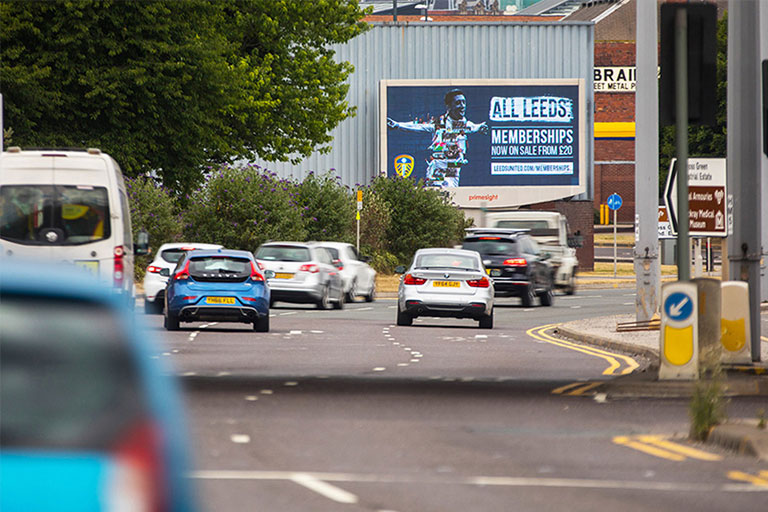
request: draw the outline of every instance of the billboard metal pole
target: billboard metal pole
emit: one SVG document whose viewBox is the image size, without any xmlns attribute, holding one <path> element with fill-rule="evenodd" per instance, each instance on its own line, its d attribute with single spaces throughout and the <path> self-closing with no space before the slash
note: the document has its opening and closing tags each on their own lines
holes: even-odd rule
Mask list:
<svg viewBox="0 0 768 512">
<path fill-rule="evenodd" d="M 688 89 L 687 9 L 680 8 L 675 11 L 675 94 L 677 162 L 677 178 L 678 182 L 677 197 L 678 232 L 677 256 L 678 276 L 679 281 L 690 281 L 689 209 L 688 190 Z"/>
<path fill-rule="evenodd" d="M 656 2 L 637 2 L 636 58 L 637 74 L 636 98 L 635 183 L 636 239 L 633 257 L 636 280 L 636 321 L 649 321 L 659 309 L 660 285 L 660 269 L 658 227 L 658 202 L 649 199 L 658 197 L 659 178 L 658 165 L 658 82 L 657 75 L 658 59 L 657 48 L 658 18 Z"/>
<path fill-rule="evenodd" d="M 749 286 L 750 332 L 752 361 L 761 361 L 760 316 L 760 264 L 761 205 L 760 201 L 761 181 L 760 166 L 761 162 L 760 117 L 760 74 L 759 67 L 760 29 L 760 11 L 768 8 L 764 0 L 759 6 L 757 0 L 745 0 L 729 3 L 728 36 L 728 86 L 727 98 L 728 110 L 727 157 L 729 189 L 734 196 L 734 230 L 728 241 L 728 246 L 731 279 L 747 282 Z"/>
</svg>

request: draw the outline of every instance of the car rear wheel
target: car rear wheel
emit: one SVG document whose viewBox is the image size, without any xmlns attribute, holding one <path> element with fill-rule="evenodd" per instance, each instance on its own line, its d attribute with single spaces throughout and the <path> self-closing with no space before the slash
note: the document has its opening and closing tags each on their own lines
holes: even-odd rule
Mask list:
<svg viewBox="0 0 768 512">
<path fill-rule="evenodd" d="M 375 280 L 372 280 L 371 285 L 371 286 L 368 293 L 364 296 L 366 302 L 373 302 L 375 298 Z"/>
<path fill-rule="evenodd" d="M 398 305 L 397 318 L 396 324 L 399 326 L 411 326 L 413 322 L 413 317 L 409 314 L 401 311 Z"/>
<path fill-rule="evenodd" d="M 259 332 L 269 332 L 270 324 L 270 319 L 268 313 L 266 315 L 259 317 L 253 324 L 254 331 Z"/>
<path fill-rule="evenodd" d="M 358 281 L 354 280 L 351 285 L 349 292 L 344 295 L 346 295 L 345 300 L 350 303 L 354 302 L 356 298 L 359 294 L 359 290 L 357 288 L 357 282 Z"/>
<path fill-rule="evenodd" d="M 345 294 L 342 289 L 340 289 L 338 298 L 337 299 L 333 304 L 333 308 L 339 310 L 343 309 L 344 308 L 345 300 Z"/>
<path fill-rule="evenodd" d="M 318 300 L 316 304 L 317 308 L 323 310 L 328 309 L 330 304 L 329 293 L 329 287 L 327 284 L 323 289 L 321 296 Z"/>
<path fill-rule="evenodd" d="M 540 301 L 542 306 L 552 306 L 554 301 L 554 293 L 551 284 L 548 289 L 539 296 Z"/>
<path fill-rule="evenodd" d="M 173 331 L 179 330 L 180 326 L 179 318 L 178 316 L 166 311 L 166 314 L 164 318 L 164 326 L 166 330 Z"/>
<path fill-rule="evenodd" d="M 566 286 L 564 291 L 566 295 L 574 295 L 575 293 L 575 270 L 574 270 L 571 275 L 568 282 L 568 285 Z"/>
<path fill-rule="evenodd" d="M 535 299 L 535 295 L 534 290 L 532 284 L 529 284 L 526 289 L 525 293 L 521 298 L 523 306 L 527 308 L 532 307 Z"/>
<path fill-rule="evenodd" d="M 479 319 L 479 327 L 482 329 L 491 329 L 493 328 L 493 324 L 494 310 L 492 309 L 490 314 Z"/>
</svg>

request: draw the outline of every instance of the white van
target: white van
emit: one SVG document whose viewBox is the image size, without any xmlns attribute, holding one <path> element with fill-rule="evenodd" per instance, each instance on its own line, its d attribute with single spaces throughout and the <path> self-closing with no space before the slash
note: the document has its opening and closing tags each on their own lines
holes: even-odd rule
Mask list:
<svg viewBox="0 0 768 512">
<path fill-rule="evenodd" d="M 134 245 L 132 239 L 129 204 L 121 171 L 114 159 L 97 149 L 77 151 L 69 150 L 22 150 L 17 147 L 10 147 L 0 155 L 0 259 L 43 259 L 72 263 L 88 270 L 98 276 L 102 281 L 128 297 L 134 297 Z M 146 254 L 146 240 L 135 254 Z"/>
</svg>

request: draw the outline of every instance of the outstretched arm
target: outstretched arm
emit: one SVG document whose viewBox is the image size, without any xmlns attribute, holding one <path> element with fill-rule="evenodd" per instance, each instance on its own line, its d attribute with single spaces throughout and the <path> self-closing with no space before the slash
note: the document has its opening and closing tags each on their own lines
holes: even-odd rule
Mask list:
<svg viewBox="0 0 768 512">
<path fill-rule="evenodd" d="M 487 135 L 489 133 L 489 129 L 486 122 L 481 123 L 477 124 L 467 120 L 467 125 L 469 133 L 475 133 L 480 132 Z"/>
<path fill-rule="evenodd" d="M 403 122 L 397 122 L 391 119 L 392 118 L 387 118 L 387 126 L 391 129 L 399 129 L 404 131 L 417 132 L 434 132 L 435 128 L 433 124 L 429 123 Z"/>
</svg>

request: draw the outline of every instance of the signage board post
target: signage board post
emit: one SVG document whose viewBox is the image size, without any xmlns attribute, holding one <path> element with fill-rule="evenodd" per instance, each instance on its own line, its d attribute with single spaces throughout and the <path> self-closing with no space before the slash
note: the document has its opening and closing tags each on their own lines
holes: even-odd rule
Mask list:
<svg viewBox="0 0 768 512">
<path fill-rule="evenodd" d="M 662 300 L 660 334 L 660 357 L 659 380 L 694 380 L 698 378 L 698 296 L 697 285 L 690 282 L 678 281 L 662 285 Z"/>
<path fill-rule="evenodd" d="M 614 279 L 618 278 L 617 277 L 617 210 L 622 206 L 623 202 L 621 197 L 618 193 L 614 193 L 608 197 L 607 203 L 609 208 L 613 211 L 613 223 L 614 245 L 613 249 L 614 263 Z"/>
<path fill-rule="evenodd" d="M 357 200 L 356 223 L 356 248 L 359 254 L 360 246 L 360 220 L 361 216 L 360 213 L 362 209 L 363 194 L 362 190 L 357 190 Z"/>
</svg>

